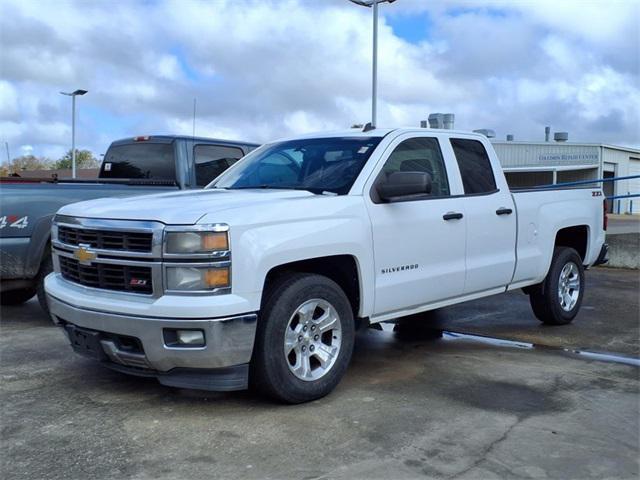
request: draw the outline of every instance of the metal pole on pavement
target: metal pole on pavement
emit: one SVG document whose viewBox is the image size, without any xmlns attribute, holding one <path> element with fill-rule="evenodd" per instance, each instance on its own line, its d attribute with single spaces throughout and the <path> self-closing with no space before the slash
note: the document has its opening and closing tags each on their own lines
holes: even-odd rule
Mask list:
<svg viewBox="0 0 640 480">
<path fill-rule="evenodd" d="M 377 123 L 377 56 L 378 34 L 378 4 L 386 2 L 392 3 L 396 0 L 348 0 L 358 5 L 370 8 L 373 7 L 373 38 L 372 61 L 372 103 L 371 126 L 375 127 Z"/>
<path fill-rule="evenodd" d="M 76 159 L 75 138 L 75 114 L 76 96 L 72 94 L 72 178 L 76 179 Z"/>
<path fill-rule="evenodd" d="M 72 92 L 60 92 L 60 94 L 72 97 L 72 145 L 71 149 L 72 165 L 72 178 L 76 178 L 76 160 L 75 137 L 75 120 L 76 100 L 76 96 L 80 95 L 84 95 L 89 91 L 81 89 L 79 89 Z"/>
<path fill-rule="evenodd" d="M 372 127 L 375 127 L 377 123 L 377 44 L 378 22 L 378 1 L 374 1 L 373 6 L 373 47 L 372 70 L 372 118 L 371 116 Z"/>
</svg>

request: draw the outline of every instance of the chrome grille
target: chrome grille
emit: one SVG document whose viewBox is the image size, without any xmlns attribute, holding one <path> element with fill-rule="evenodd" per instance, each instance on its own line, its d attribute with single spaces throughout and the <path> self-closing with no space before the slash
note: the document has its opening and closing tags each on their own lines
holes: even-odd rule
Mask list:
<svg viewBox="0 0 640 480">
<path fill-rule="evenodd" d="M 75 259 L 59 255 L 60 272 L 63 278 L 75 283 L 85 286 L 109 290 L 134 293 L 149 294 L 153 294 L 153 279 L 151 267 L 125 265 L 101 263 L 96 263 L 89 265 L 84 265 Z"/>
<path fill-rule="evenodd" d="M 153 235 L 152 232 L 133 232 L 121 231 L 99 230 L 79 228 L 74 228 L 60 225 L 58 228 L 58 240 L 63 243 L 69 245 L 88 245 L 92 248 L 120 251 L 145 252 L 151 252 Z"/>
</svg>

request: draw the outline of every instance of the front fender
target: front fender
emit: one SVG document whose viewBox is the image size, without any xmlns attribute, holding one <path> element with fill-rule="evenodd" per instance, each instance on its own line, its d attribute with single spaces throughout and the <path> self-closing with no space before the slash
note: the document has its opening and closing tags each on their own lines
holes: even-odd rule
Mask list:
<svg viewBox="0 0 640 480">
<path fill-rule="evenodd" d="M 373 265 L 370 226 L 362 218 L 346 217 L 299 220 L 292 222 L 256 226 L 240 232 L 232 232 L 232 263 L 233 289 L 240 294 L 262 292 L 267 275 L 273 268 L 296 261 L 339 255 L 349 255 L 354 257 L 359 268 L 360 296 L 359 316 L 369 316 L 373 305 Z"/>
</svg>

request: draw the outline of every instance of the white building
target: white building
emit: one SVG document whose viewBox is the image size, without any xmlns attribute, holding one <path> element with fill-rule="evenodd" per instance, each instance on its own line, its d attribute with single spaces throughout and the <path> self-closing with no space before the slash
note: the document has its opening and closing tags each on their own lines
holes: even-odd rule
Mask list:
<svg viewBox="0 0 640 480">
<path fill-rule="evenodd" d="M 562 141 L 532 142 L 508 141 L 492 141 L 511 187 L 535 186 L 584 180 L 640 175 L 640 149 L 601 144 L 577 143 Z M 640 194 L 640 178 L 613 182 L 604 182 L 603 187 L 606 197 L 630 194 Z M 615 212 L 640 214 L 640 197 L 616 200 L 609 204 L 610 211 Z"/>
</svg>

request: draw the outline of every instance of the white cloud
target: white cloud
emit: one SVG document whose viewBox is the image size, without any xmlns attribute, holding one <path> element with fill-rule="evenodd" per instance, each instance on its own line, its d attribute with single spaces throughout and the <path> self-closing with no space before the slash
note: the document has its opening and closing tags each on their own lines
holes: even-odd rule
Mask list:
<svg viewBox="0 0 640 480">
<path fill-rule="evenodd" d="M 343 0 L 316 2 L 301 0 L 249 0 L 126 2 L 31 2 L 4 0 L 0 6 L 0 130 L 0 135 L 14 147 L 33 144 L 35 154 L 60 155 L 69 147 L 69 99 L 58 94 L 60 90 L 86 88 L 90 93 L 78 100 L 78 145 L 101 153 L 112 138 L 145 133 L 191 133 L 192 100 L 198 98 L 197 134 L 262 141 L 304 131 L 339 128 L 367 121 L 370 114 L 370 11 Z M 459 128 L 493 127 L 501 135 L 514 132 L 518 138 L 536 138 L 545 124 L 571 132 L 571 139 L 638 144 L 639 71 L 638 2 L 592 2 L 543 0 L 536 2 L 490 0 L 486 2 L 402 0 L 380 8 L 379 119 L 380 125 L 416 125 L 432 111 L 455 111 Z M 423 41 L 412 45 L 395 34 L 386 18 L 427 13 L 430 27 Z"/>
<path fill-rule="evenodd" d="M 2 113 L 3 118 L 14 119 L 19 115 L 18 99 L 18 95 L 15 87 L 10 83 L 6 81 L 0 81 L 0 110 Z"/>
</svg>

